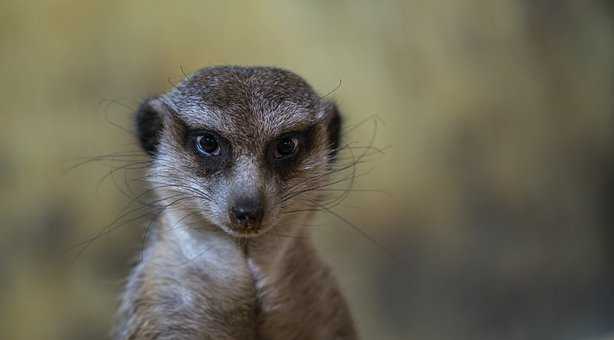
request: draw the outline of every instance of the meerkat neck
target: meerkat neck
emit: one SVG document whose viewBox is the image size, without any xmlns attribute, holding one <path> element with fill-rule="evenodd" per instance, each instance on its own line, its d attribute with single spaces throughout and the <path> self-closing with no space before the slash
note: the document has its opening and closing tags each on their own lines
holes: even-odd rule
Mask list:
<svg viewBox="0 0 614 340">
<path fill-rule="evenodd" d="M 222 281 L 235 275 L 243 276 L 246 268 L 246 262 L 241 248 L 237 240 L 215 227 L 209 225 L 203 220 L 195 217 L 185 218 L 178 218 L 179 214 L 173 211 L 169 211 L 164 214 L 161 225 L 162 242 L 177 250 L 182 262 L 194 267 L 197 267 Z"/>
<path fill-rule="evenodd" d="M 167 211 L 162 218 L 162 231 L 163 239 L 173 244 L 187 261 L 212 267 L 228 268 L 228 264 L 248 263 L 252 268 L 264 273 L 271 273 L 284 267 L 282 263 L 289 258 L 288 254 L 294 252 L 313 252 L 310 235 L 305 229 L 295 225 L 280 225 L 276 230 L 256 238 L 236 238 L 227 234 L 203 219 L 192 217 L 188 218 L 182 217 L 179 212 Z"/>
</svg>

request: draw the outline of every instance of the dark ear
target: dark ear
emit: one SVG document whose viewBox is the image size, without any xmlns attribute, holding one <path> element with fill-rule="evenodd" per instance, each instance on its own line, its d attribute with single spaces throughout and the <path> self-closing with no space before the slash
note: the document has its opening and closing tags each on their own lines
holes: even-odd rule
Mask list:
<svg viewBox="0 0 614 340">
<path fill-rule="evenodd" d="M 141 146 L 150 156 L 154 157 L 157 153 L 161 134 L 163 127 L 163 120 L 162 103 L 156 98 L 147 98 L 138 108 L 135 114 L 136 132 Z"/>
<path fill-rule="evenodd" d="M 337 106 L 334 102 L 330 104 L 328 115 L 329 116 L 327 129 L 328 133 L 328 139 L 330 147 L 330 156 L 331 160 L 335 161 L 341 141 L 342 118 Z"/>
</svg>

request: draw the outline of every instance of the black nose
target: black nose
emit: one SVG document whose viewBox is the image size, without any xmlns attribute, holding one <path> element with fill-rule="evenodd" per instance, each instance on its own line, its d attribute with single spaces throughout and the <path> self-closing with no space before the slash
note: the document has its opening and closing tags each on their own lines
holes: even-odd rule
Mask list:
<svg viewBox="0 0 614 340">
<path fill-rule="evenodd" d="M 230 216 L 234 223 L 239 224 L 243 226 L 254 226 L 260 224 L 262 220 L 264 213 L 264 209 L 262 200 L 258 198 L 254 198 L 252 199 L 245 199 L 237 200 L 230 210 Z"/>
</svg>

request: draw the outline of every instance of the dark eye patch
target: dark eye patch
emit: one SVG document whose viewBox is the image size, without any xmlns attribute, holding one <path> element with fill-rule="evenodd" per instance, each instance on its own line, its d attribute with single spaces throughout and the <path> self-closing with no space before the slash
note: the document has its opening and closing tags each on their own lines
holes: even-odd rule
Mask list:
<svg viewBox="0 0 614 340">
<path fill-rule="evenodd" d="M 315 126 L 313 126 L 301 131 L 293 131 L 282 134 L 269 142 L 266 149 L 268 162 L 271 164 L 273 169 L 283 173 L 290 171 L 308 154 L 312 147 L 312 143 L 315 132 Z"/>
<path fill-rule="evenodd" d="M 188 129 L 185 140 L 186 149 L 193 154 L 198 162 L 203 168 L 206 174 L 220 170 L 232 162 L 232 147 L 229 141 L 218 133 L 214 131 L 205 129 Z"/>
</svg>

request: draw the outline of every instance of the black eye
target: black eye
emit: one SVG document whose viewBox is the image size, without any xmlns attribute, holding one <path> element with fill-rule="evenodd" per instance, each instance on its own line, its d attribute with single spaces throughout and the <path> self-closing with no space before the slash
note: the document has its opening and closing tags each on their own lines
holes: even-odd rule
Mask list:
<svg viewBox="0 0 614 340">
<path fill-rule="evenodd" d="M 221 151 L 217 137 L 215 135 L 208 133 L 204 133 L 206 134 L 200 135 L 195 137 L 195 147 L 197 152 L 202 155 L 207 156 L 215 156 L 219 155 Z"/>
<path fill-rule="evenodd" d="M 289 158 L 297 153 L 299 144 L 299 141 L 297 137 L 293 137 L 287 136 L 289 137 L 284 137 L 279 139 L 274 146 L 273 153 L 274 158 L 277 159 Z"/>
</svg>

